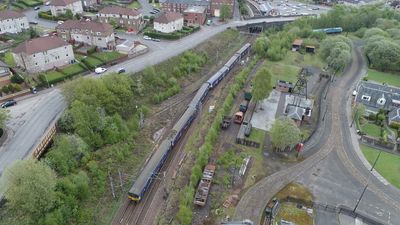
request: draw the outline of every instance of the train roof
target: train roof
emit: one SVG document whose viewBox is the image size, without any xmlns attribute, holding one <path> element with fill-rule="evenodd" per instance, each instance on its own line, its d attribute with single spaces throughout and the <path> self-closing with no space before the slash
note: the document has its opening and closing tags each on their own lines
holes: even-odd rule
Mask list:
<svg viewBox="0 0 400 225">
<path fill-rule="evenodd" d="M 225 65 L 225 66 L 230 67 L 232 64 L 233 66 L 233 63 L 237 60 L 240 55 L 237 51 L 237 53 L 231 57 Z"/>
<path fill-rule="evenodd" d="M 208 83 L 204 83 L 198 90 L 196 94 L 190 103 L 189 106 L 193 107 L 197 107 L 198 102 L 199 103 L 205 92 L 207 92 L 208 88 L 209 88 L 209 84 Z"/>
<path fill-rule="evenodd" d="M 251 45 L 250 43 L 247 43 L 239 49 L 237 53 L 241 54 L 248 49 Z"/>
<path fill-rule="evenodd" d="M 172 130 L 172 131 L 174 135 L 180 131 L 185 125 L 188 120 L 193 114 L 196 110 L 196 108 L 194 107 L 189 106 L 184 113 L 180 118 L 175 124 Z"/>
<path fill-rule="evenodd" d="M 224 67 L 220 67 L 222 68 L 216 72 L 211 78 L 207 80 L 208 83 L 213 84 L 214 82 L 214 81 L 219 79 L 221 74 L 225 72 L 225 71 L 229 69 L 225 66 L 222 66 Z"/>
<path fill-rule="evenodd" d="M 162 158 L 168 151 L 171 144 L 170 140 L 169 139 L 165 139 L 157 148 L 156 152 L 152 155 L 150 159 L 147 163 L 144 168 L 141 172 L 139 176 L 134 183 L 134 184 L 129 191 L 129 193 L 132 193 L 138 195 L 140 194 L 146 184 L 148 180 L 152 175 L 154 171 L 160 162 Z"/>
</svg>

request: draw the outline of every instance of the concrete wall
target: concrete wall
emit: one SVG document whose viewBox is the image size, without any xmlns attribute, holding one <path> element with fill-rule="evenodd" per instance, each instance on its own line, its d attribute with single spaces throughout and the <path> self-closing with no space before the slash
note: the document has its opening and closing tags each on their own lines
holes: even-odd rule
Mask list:
<svg viewBox="0 0 400 225">
<path fill-rule="evenodd" d="M 8 19 L 0 21 L 0 34 L 9 33 L 18 33 L 23 31 L 27 29 L 29 29 L 29 23 L 26 17 L 19 17 L 21 18 Z"/>
<path fill-rule="evenodd" d="M 184 22 L 183 18 L 182 18 L 175 21 L 171 22 L 167 24 L 160 23 L 154 22 L 154 29 L 157 31 L 165 33 L 171 33 L 175 31 L 180 30 L 183 28 L 183 22 Z"/>
</svg>

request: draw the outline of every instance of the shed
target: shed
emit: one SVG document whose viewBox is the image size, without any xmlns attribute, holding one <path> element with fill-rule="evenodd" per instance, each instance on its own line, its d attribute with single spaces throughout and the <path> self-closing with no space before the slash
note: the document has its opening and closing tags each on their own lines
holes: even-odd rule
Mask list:
<svg viewBox="0 0 400 225">
<path fill-rule="evenodd" d="M 293 83 L 281 80 L 278 80 L 275 88 L 276 89 L 282 92 L 289 93 L 287 92 L 292 92 L 293 87 Z"/>
<path fill-rule="evenodd" d="M 301 39 L 295 39 L 292 44 L 292 50 L 294 51 L 298 51 L 300 50 L 303 43 L 303 40 Z"/>
<path fill-rule="evenodd" d="M 309 45 L 307 46 L 306 47 L 306 52 L 309 53 L 315 53 L 315 46 Z"/>
</svg>

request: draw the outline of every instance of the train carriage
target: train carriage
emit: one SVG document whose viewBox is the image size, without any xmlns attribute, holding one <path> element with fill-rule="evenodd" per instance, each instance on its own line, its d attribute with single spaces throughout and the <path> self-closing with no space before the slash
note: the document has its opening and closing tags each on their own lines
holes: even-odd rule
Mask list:
<svg viewBox="0 0 400 225">
<path fill-rule="evenodd" d="M 231 57 L 227 63 L 224 65 L 229 68 L 229 71 L 235 66 L 238 61 L 239 63 L 240 58 L 240 54 L 236 53 L 235 55 Z"/>
<path fill-rule="evenodd" d="M 128 193 L 128 198 L 134 201 L 140 201 L 144 194 L 151 184 L 154 178 L 156 178 L 161 168 L 167 157 L 169 152 L 172 147 L 171 140 L 167 139 L 162 141 L 157 150 L 152 156 L 131 188 Z"/>
<path fill-rule="evenodd" d="M 212 88 L 218 85 L 219 82 L 223 79 L 227 72 L 226 69 L 221 69 L 215 73 L 215 74 L 206 82 L 210 84 L 210 88 Z"/>
<path fill-rule="evenodd" d="M 249 53 L 251 45 L 250 43 L 246 43 L 241 49 L 239 49 L 237 53 L 240 54 L 241 58 L 244 58 L 242 57 Z"/>
<path fill-rule="evenodd" d="M 173 128 L 172 130 L 172 134 L 170 137 L 170 139 L 172 143 L 172 145 L 175 145 L 178 141 L 182 135 L 183 133 L 188 127 L 194 118 L 196 114 L 197 109 L 194 107 L 189 106 L 186 110 L 185 112 L 176 123 Z"/>
<path fill-rule="evenodd" d="M 210 85 L 208 83 L 204 83 L 199 89 L 196 94 L 195 96 L 192 100 L 189 105 L 191 107 L 193 107 L 197 109 L 199 105 L 204 99 L 208 92 L 209 88 Z"/>
</svg>

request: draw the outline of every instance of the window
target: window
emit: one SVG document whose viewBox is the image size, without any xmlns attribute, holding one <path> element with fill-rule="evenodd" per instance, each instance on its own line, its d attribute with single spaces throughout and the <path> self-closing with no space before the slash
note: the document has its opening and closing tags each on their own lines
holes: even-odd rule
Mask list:
<svg viewBox="0 0 400 225">
<path fill-rule="evenodd" d="M 35 57 L 35 54 L 33 54 L 33 57 Z"/>
<path fill-rule="evenodd" d="M 68 54 L 65 55 L 68 57 Z"/>
<path fill-rule="evenodd" d="M 38 64 L 39 63 L 35 63 L 36 67 Z"/>
</svg>

